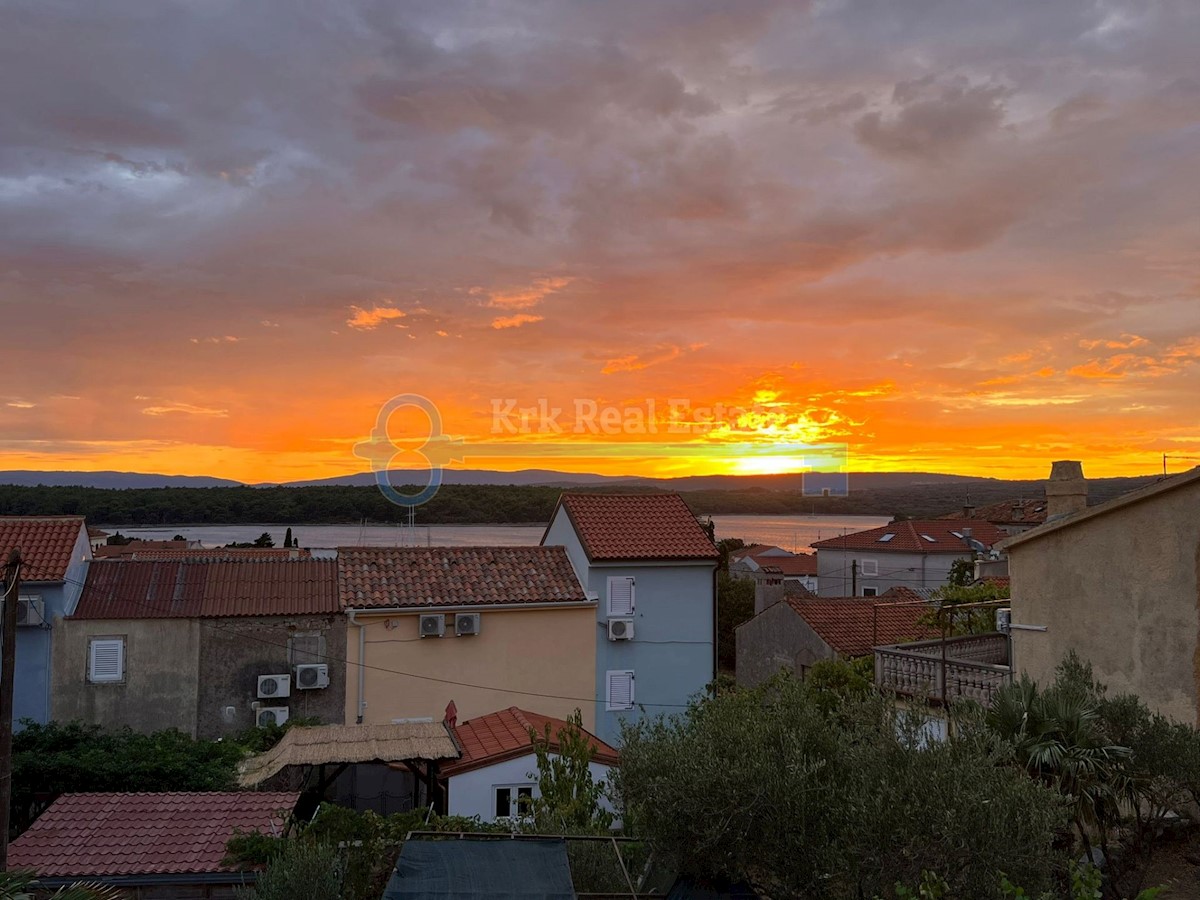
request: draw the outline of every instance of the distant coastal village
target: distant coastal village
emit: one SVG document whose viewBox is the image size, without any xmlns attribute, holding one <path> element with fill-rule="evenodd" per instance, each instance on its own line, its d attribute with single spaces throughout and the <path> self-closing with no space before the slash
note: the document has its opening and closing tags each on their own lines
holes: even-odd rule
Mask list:
<svg viewBox="0 0 1200 900">
<path fill-rule="evenodd" d="M 1179 878 L 1192 853 L 1191 807 L 1200 789 L 1200 683 L 1197 675 L 1200 467 L 1097 498 L 1079 461 L 1056 461 L 1035 492 L 983 504 L 977 485 L 956 506 L 814 541 L 806 552 L 716 533 L 691 494 L 651 487 L 520 488 L 555 495 L 539 540 L 517 545 L 303 546 L 293 532 L 215 548 L 190 539 L 134 540 L 78 514 L 12 514 L 12 504 L 80 496 L 113 519 L 130 501 L 120 489 L 2 488 L 0 539 L 13 670 L 8 866 L 48 892 L 86 881 L 131 898 L 266 896 L 307 864 L 337 873 L 336 896 L 397 898 L 448 865 L 469 881 L 494 863 L 495 836 L 523 837 L 509 863 L 533 866 L 528 877 L 602 896 L 909 896 L 1000 897 L 1004 883 L 1043 893 L 1074 883 L 1130 891 Z M 820 851 L 773 832 L 780 814 L 800 833 L 825 833 Z M 853 809 L 876 809 L 871 827 Z"/>
</svg>

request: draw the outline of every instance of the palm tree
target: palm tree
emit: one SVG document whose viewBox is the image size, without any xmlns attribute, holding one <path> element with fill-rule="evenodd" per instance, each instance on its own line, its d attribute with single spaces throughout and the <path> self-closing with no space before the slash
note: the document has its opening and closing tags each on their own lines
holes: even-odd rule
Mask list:
<svg viewBox="0 0 1200 900">
<path fill-rule="evenodd" d="M 1017 762 L 1033 777 L 1071 799 L 1072 817 L 1088 859 L 1092 859 L 1089 828 L 1099 833 L 1102 849 L 1107 850 L 1107 830 L 1117 813 L 1121 798 L 1127 793 L 1122 764 L 1130 755 L 1129 748 L 1104 743 L 1095 699 L 1080 692 L 1053 688 L 1043 691 L 1027 675 L 996 693 L 986 717 L 988 728 L 1013 746 Z"/>
<path fill-rule="evenodd" d="M 117 888 L 95 884 L 79 883 L 61 888 L 52 894 L 36 887 L 37 875 L 31 871 L 0 871 L 0 900 L 127 900 L 127 894 Z"/>
</svg>

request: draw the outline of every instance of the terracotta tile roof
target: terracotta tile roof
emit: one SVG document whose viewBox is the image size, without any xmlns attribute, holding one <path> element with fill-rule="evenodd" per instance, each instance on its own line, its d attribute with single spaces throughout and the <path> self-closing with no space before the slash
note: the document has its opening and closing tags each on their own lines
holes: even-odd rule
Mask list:
<svg viewBox="0 0 1200 900">
<path fill-rule="evenodd" d="M 136 554 L 141 554 L 153 550 L 180 550 L 187 549 L 188 545 L 187 541 L 134 540 L 127 544 L 107 544 L 98 548 L 94 552 L 95 557 L 102 558 L 131 557 Z"/>
<path fill-rule="evenodd" d="M 337 567 L 342 605 L 352 608 L 458 606 L 533 603 L 583 602 L 587 599 L 563 547 L 515 546 L 508 547 L 338 548 Z"/>
<path fill-rule="evenodd" d="M 820 638 L 841 656 L 854 657 L 870 654 L 874 646 L 891 644 L 935 635 L 934 631 L 918 624 L 918 620 L 931 610 L 931 606 L 894 603 L 879 603 L 871 599 L 851 598 L 803 598 L 788 596 L 786 602 Z"/>
<path fill-rule="evenodd" d="M 1022 525 L 1037 525 L 1045 522 L 1047 514 L 1047 501 L 1043 499 L 1015 499 L 975 508 L 969 518 L 982 520 L 997 525 L 1017 526 Z M 965 517 L 960 511 L 941 517 L 948 519 L 960 519 Z"/>
<path fill-rule="evenodd" d="M 95 561 L 90 565 L 85 587 L 72 619 L 175 618 L 246 616 L 320 615 L 339 612 L 336 563 L 332 560 L 171 560 L 157 561 L 120 559 Z"/>
<path fill-rule="evenodd" d="M 522 756 L 533 752 L 529 729 L 533 728 L 539 735 L 543 735 L 548 724 L 550 728 L 552 749 L 558 749 L 557 734 L 569 724 L 563 720 L 523 710 L 516 707 L 509 708 L 459 723 L 451 729 L 462 751 L 462 757 L 456 761 L 442 764 L 439 771 L 447 777 L 507 759 Z M 596 737 L 585 731 L 591 745 L 595 751 L 593 761 L 607 765 L 617 765 L 620 761 L 618 751 Z"/>
<path fill-rule="evenodd" d="M 718 551 L 681 496 L 673 493 L 644 494 L 568 493 L 561 494 L 559 504 L 567 513 L 591 561 L 686 559 L 717 560 Z"/>
<path fill-rule="evenodd" d="M 729 552 L 728 557 L 730 562 L 739 561 L 748 557 L 755 557 L 765 551 L 777 551 L 783 549 L 772 545 L 752 544 Z"/>
<path fill-rule="evenodd" d="M 969 550 L 963 538 L 965 528 L 970 530 L 970 537 L 989 547 L 1009 536 L 983 519 L 954 519 L 912 520 L 892 523 L 881 527 L 824 540 L 811 545 L 817 550 L 829 549 L 869 550 L 873 552 L 959 553 L 966 554 Z M 890 533 L 893 537 L 884 539 Z"/>
<path fill-rule="evenodd" d="M 311 551 L 306 549 L 262 548 L 226 548 L 198 549 L 156 549 L 134 550 L 130 558 L 141 560 L 206 560 L 213 561 L 311 559 L 312 555 Z"/>
<path fill-rule="evenodd" d="M 760 562 L 764 569 L 776 569 L 785 576 L 817 576 L 817 564 L 816 553 L 811 554 L 800 554 L 784 557 L 764 557 Z"/>
<path fill-rule="evenodd" d="M 168 793 L 83 793 L 62 795 L 9 848 L 8 864 L 12 868 L 30 868 L 45 878 L 161 874 L 219 873 L 227 841 L 236 829 L 278 833 L 300 795 L 286 792 L 223 792 L 201 793 L 172 792 Z"/>
<path fill-rule="evenodd" d="M 63 582 L 72 561 L 72 552 L 85 526 L 84 518 L 75 516 L 11 517 L 0 517 L 0 566 L 5 565 L 13 548 L 19 548 L 23 557 L 22 580 L 29 582 Z"/>
</svg>

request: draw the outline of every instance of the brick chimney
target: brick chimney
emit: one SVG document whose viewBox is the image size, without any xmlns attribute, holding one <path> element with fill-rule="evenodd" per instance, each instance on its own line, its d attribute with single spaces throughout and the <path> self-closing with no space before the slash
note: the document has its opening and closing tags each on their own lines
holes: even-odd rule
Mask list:
<svg viewBox="0 0 1200 900">
<path fill-rule="evenodd" d="M 1047 520 L 1053 519 L 1078 512 L 1087 508 L 1088 489 L 1080 461 L 1066 460 L 1053 462 L 1050 477 L 1045 486 L 1047 502 Z"/>
</svg>

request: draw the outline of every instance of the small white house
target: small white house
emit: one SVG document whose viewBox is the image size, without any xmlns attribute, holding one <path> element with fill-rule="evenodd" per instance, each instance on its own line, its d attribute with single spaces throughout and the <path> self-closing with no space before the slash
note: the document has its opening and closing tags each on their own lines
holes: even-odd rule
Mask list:
<svg viewBox="0 0 1200 900">
<path fill-rule="evenodd" d="M 556 750 L 559 730 L 569 727 L 568 723 L 562 720 L 511 707 L 457 724 L 450 713 L 446 722 L 462 752 L 461 758 L 442 765 L 439 776 L 445 784 L 447 795 L 447 810 L 450 815 L 475 816 L 486 822 L 509 819 L 517 815 L 521 799 L 538 796 L 536 755 L 533 750 L 530 729 L 543 736 L 549 725 L 551 750 Z M 608 782 L 608 771 L 620 762 L 617 750 L 585 731 L 595 752 L 590 767 L 594 780 Z M 611 805 L 605 800 L 602 805 L 611 810 Z"/>
</svg>

